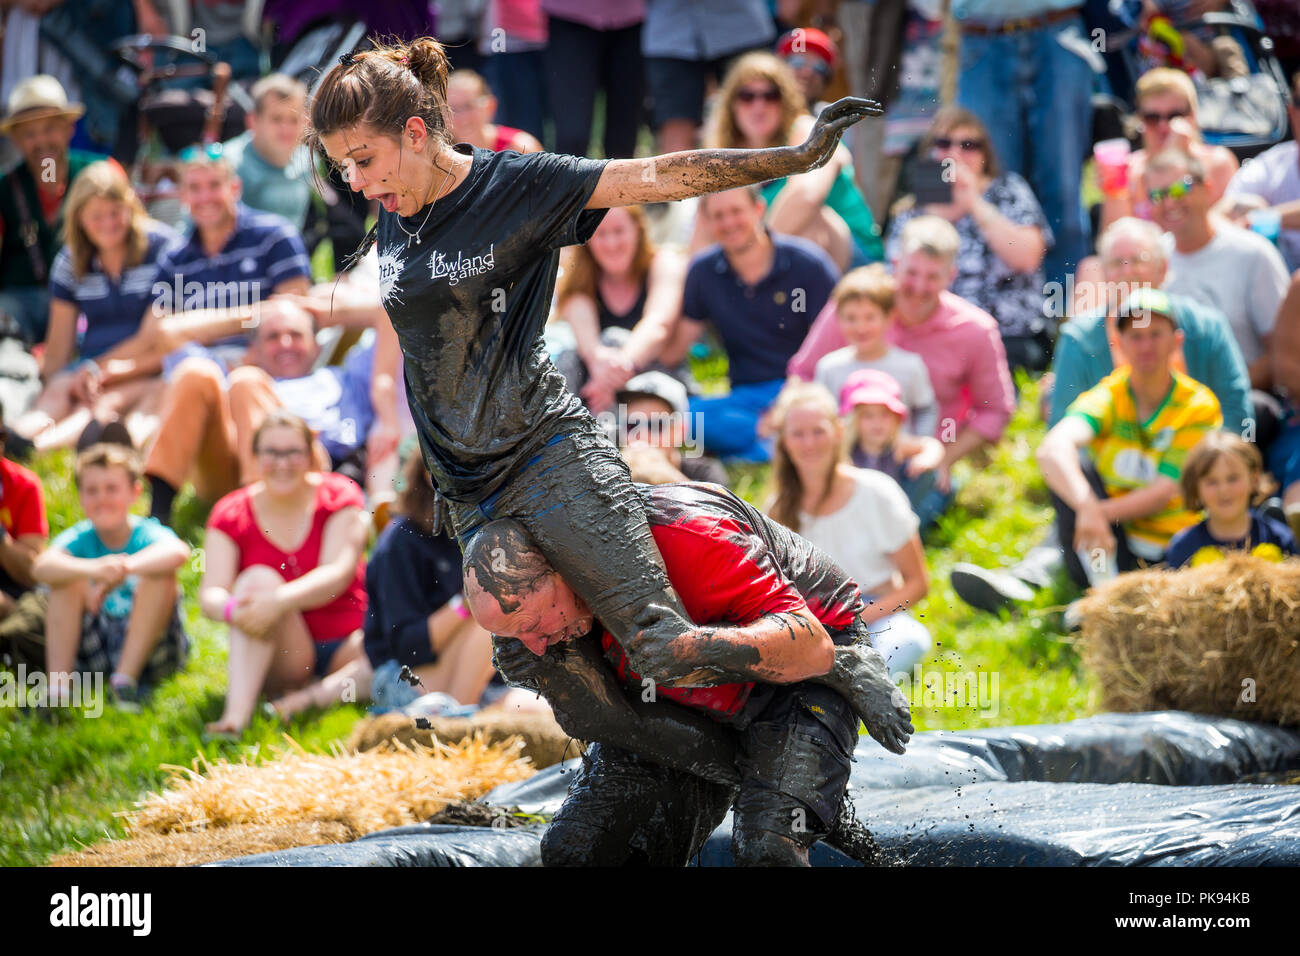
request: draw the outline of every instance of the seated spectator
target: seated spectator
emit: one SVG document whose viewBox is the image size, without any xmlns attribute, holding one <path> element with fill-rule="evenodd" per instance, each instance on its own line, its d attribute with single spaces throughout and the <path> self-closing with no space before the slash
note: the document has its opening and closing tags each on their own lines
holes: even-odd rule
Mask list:
<svg viewBox="0 0 1300 956">
<path fill-rule="evenodd" d="M 841 393 L 840 414 L 848 420 L 851 462 L 854 466 L 879 471 L 890 476 L 902 487 L 923 530 L 936 519 L 946 504 L 944 494 L 935 492 L 936 470 L 943 460 L 943 444 L 931 436 L 918 436 L 902 431 L 907 412 L 898 384 L 888 373 L 873 369 L 863 369 L 850 375 Z"/>
<path fill-rule="evenodd" d="M 191 214 L 192 228 L 181 241 L 165 250 L 159 261 L 159 281 L 139 331 L 105 353 L 94 366 L 83 366 L 78 372 L 86 381 L 77 387 L 94 392 L 140 377 L 156 376 L 171 353 L 189 342 L 208 346 L 210 355 L 230 368 L 242 359 L 248 329 L 255 325 L 258 308 L 272 296 L 307 293 L 310 285 L 310 262 L 300 236 L 286 220 L 272 214 L 255 211 L 239 201 L 242 185 L 224 155 L 215 147 L 190 147 L 183 151 L 179 195 Z M 168 359 L 169 371 L 192 351 Z"/>
<path fill-rule="evenodd" d="M 34 579 L 50 588 L 46 624 L 46 668 L 53 696 L 62 698 L 72 671 L 108 674 L 112 693 L 123 709 L 136 709 L 158 683 L 185 665 L 189 643 L 181 620 L 177 571 L 190 557 L 190 548 L 165 526 L 129 512 L 142 490 L 140 466 L 134 452 L 118 445 L 98 444 L 78 455 L 75 472 L 81 505 L 86 517 L 56 537 L 33 565 Z"/>
<path fill-rule="evenodd" d="M 1059 424 L 1074 401 L 1126 363 L 1118 333 L 1118 315 L 1131 293 L 1139 289 L 1160 289 L 1166 276 L 1165 255 L 1158 226 L 1129 216 L 1114 223 L 1099 239 L 1098 253 L 1106 281 L 1091 297 L 1104 305 L 1062 325 L 1053 357 L 1053 379 L 1047 423 L 1049 428 Z M 1248 433 L 1257 417 L 1253 409 L 1246 366 L 1224 316 L 1217 309 L 1180 296 L 1167 296 L 1183 340 L 1171 367 L 1206 386 L 1219 401 L 1227 431 Z M 990 569 L 962 561 L 951 570 L 951 582 L 957 595 L 972 606 L 994 613 L 1017 602 L 1032 600 L 1035 591 L 1048 586 L 1065 558 L 1054 532 L 1010 568 Z"/>
<path fill-rule="evenodd" d="M 898 484 L 881 472 L 854 468 L 845 461 L 842 425 L 833 399 L 821 386 L 796 383 L 783 392 L 776 409 L 778 435 L 772 472 L 776 491 L 766 510 L 770 516 L 821 548 L 858 583 L 866 607 L 860 616 L 893 674 L 910 671 L 931 648 L 929 631 L 907 611 L 928 592 L 928 574 L 918 530 L 919 524 Z"/>
<path fill-rule="evenodd" d="M 730 393 L 721 397 L 692 398 L 691 410 L 703 424 L 705 448 L 720 457 L 762 462 L 770 458 L 770 444 L 758 434 L 759 419 L 775 400 L 784 383 L 786 365 L 809 331 L 811 320 L 826 304 L 839 273 L 821 248 L 805 239 L 773 233 L 761 222 L 765 204 L 756 186 L 701 196 L 699 203 L 700 216 L 713 231 L 719 244 L 696 254 L 689 268 L 683 293 L 681 346 L 686 346 L 698 336 L 705 321 L 712 322 L 728 360 Z M 682 356 L 664 357 L 670 364 Z"/>
<path fill-rule="evenodd" d="M 833 396 L 842 396 L 849 378 L 858 371 L 869 369 L 887 373 L 896 384 L 906 409 L 905 425 L 909 434 L 929 436 L 935 434 L 938 411 L 927 368 L 921 356 L 891 344 L 886 337 L 894 307 L 896 283 L 883 265 L 875 264 L 852 270 L 836 285 L 832 298 L 841 334 L 849 344 L 824 356 L 817 362 L 813 379 Z"/>
<path fill-rule="evenodd" d="M 1248 367 L 1252 388 L 1267 390 L 1272 387 L 1271 338 L 1280 304 L 1286 294 L 1289 276 L 1278 250 L 1263 236 L 1212 219 L 1209 210 L 1215 199 L 1206 184 L 1204 167 L 1192 155 L 1169 149 L 1151 158 L 1145 176 L 1156 224 L 1170 234 L 1164 239 L 1170 272 L 1164 290 L 1214 306 L 1225 314 Z"/>
<path fill-rule="evenodd" d="M 984 445 L 999 442 L 1014 410 L 1013 391 L 1001 337 L 995 319 L 948 290 L 957 272 L 955 263 L 960 241 L 954 226 L 939 217 L 923 216 L 911 221 L 899 237 L 894 269 L 896 288 L 891 324 L 886 334 L 891 344 L 922 356 L 938 403 L 939 417 L 934 436 L 944 443 L 945 455 L 936 475 L 936 487 L 946 494 L 951 493 L 950 474 L 952 465 Z M 845 343 L 833 302 L 818 315 L 802 346 L 787 366 L 790 375 L 807 381 L 812 377 L 817 360 Z"/>
<path fill-rule="evenodd" d="M 703 454 L 700 434 L 689 434 L 689 395 L 681 383 L 662 372 L 650 371 L 641 374 L 628 381 L 616 397 L 622 417 L 618 424 L 619 443 L 625 451 L 630 446 L 649 446 L 661 452 L 666 464 L 683 476 L 673 480 L 707 481 L 730 487 L 725 467 L 717 459 Z"/>
<path fill-rule="evenodd" d="M 639 372 L 655 368 L 680 376 L 690 374 L 684 368 L 668 369 L 658 361 L 676 331 L 686 267 L 676 252 L 656 249 L 649 236 L 645 214 L 639 205 L 609 209 L 589 241 L 572 249 L 557 285 L 558 314 L 571 328 L 582 367 L 581 380 L 570 384 L 592 411 L 599 412 L 613 405 L 614 394 Z M 612 328 L 622 330 L 622 344 L 615 346 L 601 336 Z"/>
<path fill-rule="evenodd" d="M 823 30 L 807 27 L 789 31 L 780 38 L 776 47 L 776 54 L 792 72 L 804 100 L 804 109 L 815 117 L 829 104 L 825 98 L 826 89 L 832 78 L 839 60 L 839 52 L 833 40 Z M 850 153 L 854 154 L 852 136 L 854 128 L 847 129 L 840 142 Z"/>
<path fill-rule="evenodd" d="M 461 551 L 454 539 L 433 531 L 435 493 L 419 448 L 413 450 L 402 469 L 402 489 L 397 502 L 398 515 L 383 530 L 370 555 L 366 573 L 367 607 L 364 630 L 365 654 L 373 671 L 372 698 L 388 706 L 401 706 L 423 693 L 445 693 L 462 704 L 478 705 L 493 675 L 491 635 L 473 621 L 461 595 Z M 408 666 L 421 683 L 415 689 L 400 678 L 401 668 Z"/>
<path fill-rule="evenodd" d="M 364 553 L 369 525 L 360 488 L 351 479 L 312 468 L 312 435 L 305 421 L 282 410 L 270 413 L 253 436 L 253 450 L 259 459 L 263 479 L 224 497 L 213 507 L 205 534 L 205 569 L 198 600 L 206 617 L 229 624 L 229 685 L 222 716 L 206 728 L 213 735 L 241 734 L 253 715 L 260 693 L 276 698 L 304 688 L 365 658 L 362 627 L 366 608 Z M 369 693 L 369 667 L 353 668 L 358 699 Z M 280 701 L 284 714 L 290 709 L 288 702 Z"/>
<path fill-rule="evenodd" d="M 1153 203 L 1149 201 L 1146 182 L 1147 164 L 1152 157 L 1168 149 L 1175 149 L 1193 156 L 1202 168 L 1202 179 L 1210 204 L 1217 202 L 1223 195 L 1239 164 L 1233 153 L 1223 146 L 1211 146 L 1203 143 L 1197 121 L 1197 94 L 1191 78 L 1182 70 L 1158 67 L 1143 74 L 1136 84 L 1136 111 L 1142 122 L 1143 147 L 1129 156 L 1125 192 L 1107 196 L 1103 204 L 1100 225 L 1102 231 L 1119 218 L 1129 215 L 1148 220 L 1153 219 Z"/>
<path fill-rule="evenodd" d="M 1224 559 L 1226 552 L 1243 551 L 1275 561 L 1297 554 L 1295 539 L 1288 526 L 1252 509 L 1259 492 L 1263 469 L 1262 457 L 1256 446 L 1230 433 L 1220 431 L 1207 434 L 1188 455 L 1181 477 L 1182 495 L 1187 508 L 1195 513 L 1203 508 L 1207 516 L 1202 522 L 1178 532 L 1170 541 L 1165 563 L 1172 569 L 1198 565 Z"/>
<path fill-rule="evenodd" d="M 1269 469 L 1281 485 L 1285 514 L 1294 534 L 1300 539 L 1300 274 L 1292 278 L 1288 293 L 1279 312 L 1273 354 L 1273 365 L 1277 386 L 1288 396 L 1284 426 L 1268 451 Z"/>
<path fill-rule="evenodd" d="M 242 185 L 241 200 L 250 208 L 283 217 L 301 234 L 311 202 L 312 157 L 309 149 L 300 142 L 306 122 L 306 85 L 282 73 L 271 73 L 258 80 L 250 90 L 255 109 L 246 116 L 247 131 L 223 144 L 223 153 Z"/>
<path fill-rule="evenodd" d="M 15 664 L 20 661 L 35 669 L 44 666 L 43 620 L 46 603 L 43 592 L 34 591 L 33 563 L 47 544 L 49 532 L 42 486 L 39 477 L 26 468 L 4 456 L 4 443 L 7 437 L 3 424 L 3 409 L 0 407 L 0 659 L 8 652 Z M 21 608 L 24 621 L 13 620 Z M 33 622 L 39 625 L 40 634 L 33 633 Z"/>
<path fill-rule="evenodd" d="M 1015 172 L 1001 172 L 986 128 L 976 115 L 955 105 L 939 109 L 921 145 L 923 154 L 951 169 L 951 202 L 918 204 L 912 196 L 899 201 L 885 248 L 890 258 L 896 258 L 895 248 L 903 227 L 919 215 L 937 215 L 952 223 L 960 236 L 956 277 L 949 288 L 957 295 L 986 311 L 997 320 L 1010 367 L 1042 372 L 1047 366 L 1054 334 L 1043 312 L 1044 256 L 1054 240 L 1046 218 L 1028 183 Z"/>
<path fill-rule="evenodd" d="M 840 270 L 880 260 L 883 256 L 879 229 L 854 179 L 852 157 L 841 143 L 831 160 L 818 170 L 762 184 L 761 191 L 768 208 L 767 223 L 773 232 L 810 239 L 825 250 Z M 814 123 L 791 69 L 770 53 L 756 52 L 743 56 L 728 72 L 719 91 L 710 130 L 705 145 L 717 148 L 742 148 L 757 149 L 802 144 Z"/>
<path fill-rule="evenodd" d="M 1246 226 L 1251 217 L 1266 209 L 1278 219 L 1277 243 L 1289 271 L 1300 269 L 1300 144 L 1293 138 L 1276 145 L 1256 156 L 1234 174 L 1226 189 L 1224 198 L 1218 208 L 1236 224 Z M 1300 71 L 1293 78 L 1288 110 L 1291 130 L 1300 130 Z"/>
<path fill-rule="evenodd" d="M 70 103 L 62 86 L 53 76 L 41 74 L 25 79 L 10 93 L 7 112 L 0 122 L 0 133 L 10 138 L 23 160 L 0 177 L 0 311 L 14 318 L 28 344 L 44 340 L 50 308 L 48 284 L 63 225 L 63 205 L 68 189 L 81 171 L 100 157 L 69 148 L 77 119 L 85 113 L 82 103 Z"/>
<path fill-rule="evenodd" d="M 14 431 L 33 442 L 38 450 L 72 446 L 91 422 L 124 419 L 134 443 L 141 446 L 155 431 L 162 386 L 160 378 L 142 377 L 100 390 L 88 388 L 96 379 L 79 373 L 81 365 L 93 365 L 95 360 L 136 332 L 153 298 L 163 250 L 179 238 L 170 228 L 149 218 L 121 166 L 109 160 L 88 165 L 70 189 L 65 202 L 65 244 L 54 260 L 50 283 L 50 313 L 42 361 L 46 385 L 33 409 L 19 418 Z M 85 319 L 84 333 L 77 328 L 81 316 Z"/>
<path fill-rule="evenodd" d="M 1173 67 L 1188 73 L 1210 78 L 1245 76 L 1249 71 L 1242 46 L 1229 33 L 1220 33 L 1215 26 L 1199 22 L 1204 12 L 1219 12 L 1228 6 L 1228 0 L 1202 0 L 1194 6 L 1186 0 L 1142 0 L 1138 51 L 1143 64 Z"/>
<path fill-rule="evenodd" d="M 526 153 L 543 151 L 541 143 L 529 132 L 493 122 L 498 104 L 488 85 L 480 75 L 469 69 L 457 69 L 447 79 L 448 127 L 456 142 L 468 142 L 477 147 L 499 152 L 507 150 Z"/>
<path fill-rule="evenodd" d="M 173 500 L 187 479 L 192 479 L 199 496 L 210 500 L 259 479 L 262 460 L 254 449 L 253 436 L 271 412 L 283 408 L 304 419 L 320 441 L 312 443 L 314 461 L 319 470 L 342 472 L 360 485 L 366 482 L 366 440 L 376 416 L 370 390 L 375 347 L 353 348 L 341 366 L 316 367 L 320 354 L 310 315 L 287 298 L 264 305 L 243 365 L 226 375 L 218 364 L 205 357 L 190 357 L 178 365 L 167 388 L 159 434 L 147 458 L 146 472 L 153 490 L 152 516 L 168 524 Z M 391 417 L 397 413 L 392 406 L 385 411 Z"/>
<path fill-rule="evenodd" d="M 1077 584 L 1087 587 L 1117 570 L 1122 573 L 1163 561 L 1172 536 L 1197 521 L 1182 501 L 1178 484 L 1187 454 L 1210 431 L 1223 425 L 1218 402 L 1208 388 L 1172 369 L 1172 358 L 1183 339 L 1166 294 L 1142 289 L 1130 298 L 1118 319 L 1119 339 L 1129 362 L 1073 402 L 1062 420 L 1048 432 L 1037 452 L 1037 460 L 1056 507 L 1059 537 L 1066 549 L 1066 565 Z M 1087 447 L 1088 459 L 1081 462 L 1078 449 Z"/>
</svg>

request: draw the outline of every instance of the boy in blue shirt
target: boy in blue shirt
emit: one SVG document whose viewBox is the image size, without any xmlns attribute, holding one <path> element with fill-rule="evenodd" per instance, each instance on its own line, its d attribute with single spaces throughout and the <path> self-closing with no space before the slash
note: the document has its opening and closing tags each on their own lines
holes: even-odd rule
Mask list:
<svg viewBox="0 0 1300 956">
<path fill-rule="evenodd" d="M 184 665 L 189 645 L 180 617 L 176 573 L 189 557 L 191 549 L 170 530 L 156 521 L 131 514 L 129 510 L 142 491 L 140 463 L 132 450 L 118 445 L 98 444 L 87 449 L 77 458 L 76 477 L 81 505 L 87 517 L 61 533 L 37 560 L 32 571 L 37 581 L 51 588 L 46 625 L 46 665 L 52 696 L 66 697 L 71 672 L 108 673 L 112 693 L 123 709 L 136 709 L 149 688 Z"/>
</svg>

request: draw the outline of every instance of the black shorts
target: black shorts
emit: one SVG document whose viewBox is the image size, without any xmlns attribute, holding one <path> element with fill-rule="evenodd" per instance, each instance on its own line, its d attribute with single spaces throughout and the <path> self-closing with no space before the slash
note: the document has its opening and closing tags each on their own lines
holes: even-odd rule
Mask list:
<svg viewBox="0 0 1300 956">
<path fill-rule="evenodd" d="M 852 753 L 856 743 L 858 719 L 845 699 L 825 686 L 804 683 L 775 688 L 744 728 L 738 729 L 740 788 L 728 787 L 643 760 L 619 748 L 594 743 L 542 843 L 544 865 L 629 865 L 681 866 L 690 861 L 730 808 L 734 806 L 733 844 L 768 833 L 791 839 L 806 848 L 831 832 L 847 788 Z"/>
<path fill-rule="evenodd" d="M 111 674 L 117 669 L 124 646 L 129 618 L 111 616 L 101 611 L 96 613 L 84 612 L 81 639 L 77 652 L 76 669 L 81 672 Z M 173 610 L 168 628 L 150 655 L 139 678 L 139 684 L 154 688 L 164 679 L 184 667 L 189 655 L 189 641 L 182 622 L 179 600 Z"/>
<path fill-rule="evenodd" d="M 652 101 L 652 125 L 657 129 L 670 119 L 687 119 L 698 125 L 702 122 L 705 96 L 708 78 L 712 75 L 719 84 L 733 62 L 748 51 L 742 50 L 710 60 L 697 60 L 662 57 L 645 57 L 645 66 L 648 91 Z"/>
</svg>

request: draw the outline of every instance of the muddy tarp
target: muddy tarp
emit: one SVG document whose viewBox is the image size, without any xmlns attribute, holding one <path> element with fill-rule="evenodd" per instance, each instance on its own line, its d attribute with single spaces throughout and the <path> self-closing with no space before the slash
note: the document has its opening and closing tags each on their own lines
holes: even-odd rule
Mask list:
<svg viewBox="0 0 1300 956">
<path fill-rule="evenodd" d="M 216 866 L 474 867 L 519 866 L 540 866 L 541 828 L 503 829 L 438 825 L 414 825 L 375 832 L 351 843 L 303 847 L 242 857 L 208 865 Z"/>
<path fill-rule="evenodd" d="M 889 754 L 865 736 L 860 740 L 849 786 L 858 817 L 896 861 L 919 865 L 1300 865 L 1300 789 L 1234 783 L 1246 775 L 1300 769 L 1300 733 L 1245 722 L 1176 712 L 1100 715 L 1064 724 L 918 733 L 904 756 Z M 537 865 L 541 830 L 491 830 L 433 826 L 384 831 L 351 844 L 286 850 L 228 862 L 240 865 Z M 577 758 L 543 770 L 530 779 L 495 788 L 482 801 L 536 813 L 552 813 L 561 805 L 579 762 Z M 700 853 L 699 865 L 731 865 L 729 815 Z M 851 865 L 851 860 L 820 843 L 811 852 L 814 865 Z"/>
</svg>

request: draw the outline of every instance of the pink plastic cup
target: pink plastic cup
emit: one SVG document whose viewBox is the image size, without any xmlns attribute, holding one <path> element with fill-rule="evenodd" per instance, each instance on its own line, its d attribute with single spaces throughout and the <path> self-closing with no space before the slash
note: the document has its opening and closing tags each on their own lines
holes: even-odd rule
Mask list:
<svg viewBox="0 0 1300 956">
<path fill-rule="evenodd" d="M 1127 169 L 1131 146 L 1127 139 L 1120 138 L 1098 141 L 1094 146 L 1094 157 L 1097 164 L 1100 187 L 1107 197 L 1123 195 L 1127 189 Z"/>
</svg>

